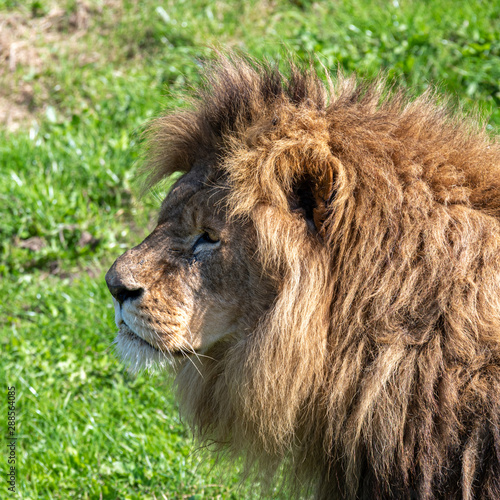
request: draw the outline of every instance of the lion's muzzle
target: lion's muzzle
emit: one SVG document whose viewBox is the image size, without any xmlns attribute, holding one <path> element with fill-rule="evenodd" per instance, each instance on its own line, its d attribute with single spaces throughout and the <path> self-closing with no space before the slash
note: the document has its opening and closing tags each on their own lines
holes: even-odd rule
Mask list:
<svg viewBox="0 0 500 500">
<path fill-rule="evenodd" d="M 109 290 L 112 295 L 121 305 L 127 300 L 132 300 L 140 297 L 144 294 L 144 289 L 136 279 L 132 270 L 136 265 L 134 256 L 130 250 L 117 259 L 107 273 L 105 279 Z"/>
</svg>

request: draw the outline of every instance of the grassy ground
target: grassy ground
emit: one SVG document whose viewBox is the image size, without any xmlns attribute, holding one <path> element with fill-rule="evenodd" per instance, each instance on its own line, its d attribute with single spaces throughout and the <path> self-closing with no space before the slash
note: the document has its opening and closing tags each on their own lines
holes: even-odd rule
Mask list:
<svg viewBox="0 0 500 500">
<path fill-rule="evenodd" d="M 255 56 L 282 57 L 287 50 L 303 57 L 313 53 L 328 68 L 342 67 L 368 77 L 383 69 L 401 83 L 421 91 L 432 82 L 449 93 L 467 110 L 477 109 L 489 118 L 489 128 L 494 132 L 500 124 L 500 1 L 385 1 L 359 0 L 326 2 L 269 0 L 169 0 L 90 0 L 32 1 L 0 0 L 0 322 L 2 410 L 7 415 L 6 386 L 15 386 L 17 402 L 17 498 L 29 499 L 258 498 L 260 494 L 248 485 L 238 485 L 238 464 L 217 469 L 195 449 L 189 433 L 180 421 L 166 375 L 129 377 L 109 348 L 115 332 L 111 303 L 102 278 L 106 269 L 125 248 L 140 241 L 150 228 L 163 191 L 159 190 L 138 202 L 133 182 L 142 125 L 164 107 L 183 104 L 175 93 L 197 83 L 200 62 L 211 57 L 210 45 L 242 49 Z M 6 481 L 2 480 L 0 498 L 8 494 Z M 7 472 L 7 453 L 0 469 Z"/>
</svg>

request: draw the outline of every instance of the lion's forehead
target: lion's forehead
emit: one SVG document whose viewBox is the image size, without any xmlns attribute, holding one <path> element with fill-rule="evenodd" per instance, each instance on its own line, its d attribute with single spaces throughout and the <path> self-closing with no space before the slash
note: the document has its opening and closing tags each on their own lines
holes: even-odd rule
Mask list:
<svg viewBox="0 0 500 500">
<path fill-rule="evenodd" d="M 182 216 L 182 214 L 191 208 L 189 202 L 193 197 L 199 193 L 202 188 L 199 184 L 187 183 L 177 183 L 164 199 L 160 208 L 158 221 L 159 223 L 168 221 Z"/>
<path fill-rule="evenodd" d="M 221 229 L 224 224 L 223 205 L 220 201 L 223 196 L 222 190 L 217 188 L 217 186 L 209 186 L 202 184 L 188 182 L 176 185 L 163 201 L 159 212 L 158 225 L 166 224 L 175 232 L 182 231 L 194 232 L 206 230 L 207 226 L 215 230 Z"/>
</svg>

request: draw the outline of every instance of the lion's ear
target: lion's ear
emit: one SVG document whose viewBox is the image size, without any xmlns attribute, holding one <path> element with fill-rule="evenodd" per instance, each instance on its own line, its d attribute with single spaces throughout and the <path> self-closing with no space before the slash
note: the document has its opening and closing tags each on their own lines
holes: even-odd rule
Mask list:
<svg viewBox="0 0 500 500">
<path fill-rule="evenodd" d="M 292 210 L 302 213 L 311 229 L 321 235 L 324 231 L 324 223 L 327 216 L 329 204 L 333 198 L 334 188 L 334 177 L 331 169 L 326 168 L 321 176 L 315 177 L 308 175 L 299 178 L 294 185 L 292 197 L 290 203 Z"/>
</svg>

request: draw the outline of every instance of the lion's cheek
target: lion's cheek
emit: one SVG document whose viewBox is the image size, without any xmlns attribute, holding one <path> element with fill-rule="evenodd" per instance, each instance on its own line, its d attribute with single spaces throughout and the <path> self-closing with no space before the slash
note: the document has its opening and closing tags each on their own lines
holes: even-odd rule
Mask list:
<svg viewBox="0 0 500 500">
<path fill-rule="evenodd" d="M 182 309 L 176 309 L 173 314 L 172 304 L 168 304 L 169 308 L 169 314 L 159 314 L 158 316 L 163 326 L 160 330 L 164 331 L 168 330 L 171 344 L 199 353 L 205 353 L 213 346 L 221 341 L 237 338 L 240 333 L 246 329 L 241 326 L 241 308 L 237 307 L 238 301 L 221 300 L 220 294 L 207 294 L 202 297 L 194 297 L 190 300 L 184 300 Z"/>
<path fill-rule="evenodd" d="M 192 337 L 190 341 L 195 349 L 200 352 L 205 352 L 219 342 L 235 336 L 239 330 L 238 319 L 237 315 L 229 308 L 224 308 L 212 303 L 207 306 L 197 308 L 190 320 L 187 333 Z"/>
</svg>

